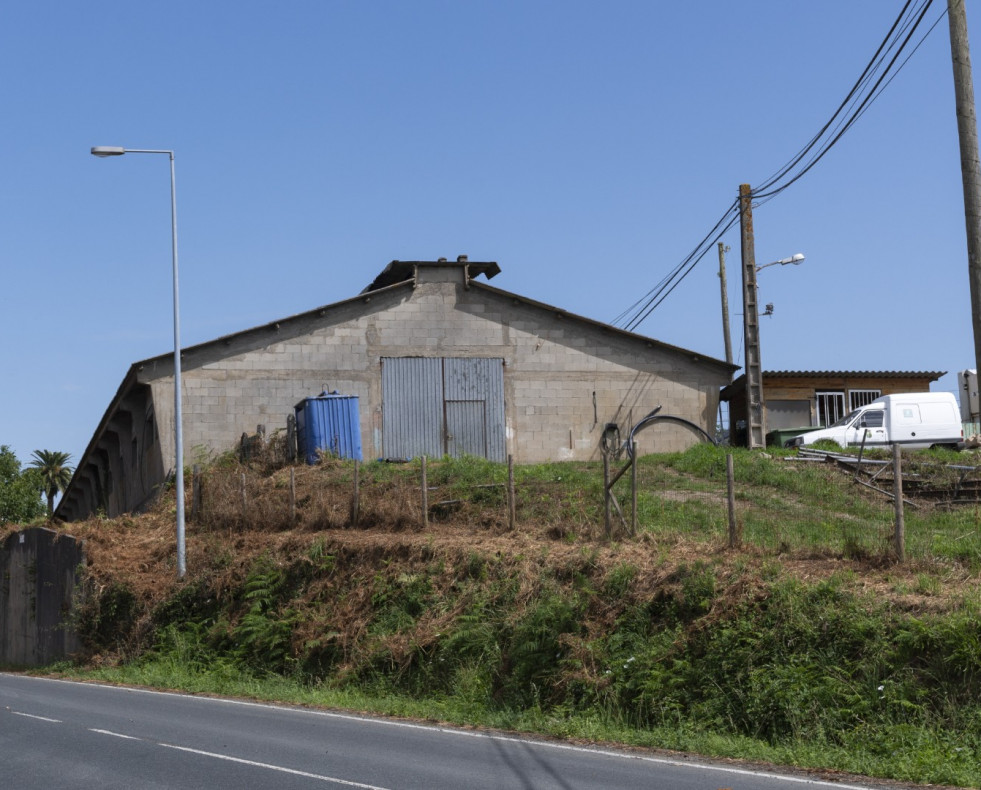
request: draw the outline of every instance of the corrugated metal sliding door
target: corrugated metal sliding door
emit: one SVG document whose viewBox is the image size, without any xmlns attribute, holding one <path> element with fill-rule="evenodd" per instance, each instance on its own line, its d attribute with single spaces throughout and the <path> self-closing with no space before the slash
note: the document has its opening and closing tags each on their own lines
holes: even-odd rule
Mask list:
<svg viewBox="0 0 981 790">
<path fill-rule="evenodd" d="M 487 457 L 485 402 L 481 400 L 469 401 L 456 400 L 458 401 L 446 401 L 446 454 L 452 457 L 460 457 L 464 455 Z"/>
<path fill-rule="evenodd" d="M 505 461 L 504 421 L 503 360 L 499 358 L 444 358 L 443 363 L 445 410 L 445 453 L 454 457 L 470 454 L 496 461 Z"/>
<path fill-rule="evenodd" d="M 442 362 L 441 358 L 382 358 L 383 440 L 385 457 L 395 459 L 425 455 L 435 457 L 443 457 L 443 413 Z"/>
<path fill-rule="evenodd" d="M 497 358 L 382 358 L 383 436 L 385 456 L 391 458 L 408 458 L 424 454 L 436 457 L 447 455 L 457 457 L 468 454 L 499 461 L 505 460 L 503 359 Z"/>
</svg>

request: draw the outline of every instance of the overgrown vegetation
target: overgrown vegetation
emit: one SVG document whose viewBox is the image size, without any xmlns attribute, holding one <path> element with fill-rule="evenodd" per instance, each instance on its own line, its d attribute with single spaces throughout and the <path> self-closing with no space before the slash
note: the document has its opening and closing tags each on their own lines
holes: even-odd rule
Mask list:
<svg viewBox="0 0 981 790">
<path fill-rule="evenodd" d="M 11 449 L 6 445 L 0 445 L 0 529 L 5 524 L 28 523 L 36 519 L 44 513 L 44 506 L 41 496 L 43 483 L 40 472 L 33 468 L 22 469 L 19 461 Z"/>
<path fill-rule="evenodd" d="M 701 445 L 682 454 L 644 457 L 639 464 L 641 534 L 602 541 L 602 480 L 598 465 L 570 463 L 517 468 L 517 527 L 509 530 L 505 504 L 506 468 L 473 459 L 429 463 L 430 502 L 441 515 L 422 531 L 417 465 L 362 465 L 359 529 L 350 529 L 353 467 L 337 461 L 293 469 L 298 497 L 295 521 L 288 506 L 288 471 L 216 465 L 207 472 L 205 514 L 188 528 L 189 579 L 181 585 L 173 580 L 171 513 L 166 504 L 149 516 L 71 525 L 89 544 L 93 592 L 78 618 L 89 648 L 88 673 L 115 680 L 346 707 L 825 768 L 923 782 L 981 787 L 981 601 L 977 586 L 981 557 L 979 510 L 924 507 L 907 511 L 908 563 L 896 564 L 890 545 L 892 503 L 825 464 L 800 465 L 754 453 L 735 451 L 738 514 L 743 526 L 743 548 L 726 550 L 725 451 Z"/>
</svg>

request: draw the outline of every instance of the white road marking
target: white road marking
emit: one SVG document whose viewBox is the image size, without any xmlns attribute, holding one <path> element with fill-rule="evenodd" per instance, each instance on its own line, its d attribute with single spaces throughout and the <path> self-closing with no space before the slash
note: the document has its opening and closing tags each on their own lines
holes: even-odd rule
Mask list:
<svg viewBox="0 0 981 790">
<path fill-rule="evenodd" d="M 123 739 L 139 741 L 142 740 L 141 738 L 111 731 L 102 729 L 88 728 L 90 732 L 111 736 Z"/>
<path fill-rule="evenodd" d="M 157 744 L 162 747 L 250 766 L 262 768 L 298 776 L 366 790 L 389 790 L 386 788 L 298 770 L 272 764 L 264 763 L 186 747 L 163 743 Z"/>
<path fill-rule="evenodd" d="M 64 723 L 60 720 L 46 717 L 22 712 L 14 711 L 10 711 L 15 715 L 51 723 Z"/>
<path fill-rule="evenodd" d="M 836 790 L 869 790 L 876 785 L 853 785 L 830 781 L 734 767 L 690 760 L 685 760 L 577 746 L 564 743 L 524 738 L 485 732 L 424 725 L 415 723 L 289 706 L 216 697 L 201 696 L 185 693 L 160 691 L 135 687 L 109 685 L 100 683 L 87 683 L 57 678 L 32 677 L 31 679 L 133 693 L 166 696 L 174 696 L 198 701 L 257 708 L 393 727 L 398 727 L 538 747 L 625 759 L 638 760 L 655 764 L 713 771 L 741 776 L 755 777 L 814 787 L 836 788 Z M 223 759 L 235 759 L 218 755 L 214 755 Z M 355 786 L 369 788 L 368 784 Z"/>
</svg>

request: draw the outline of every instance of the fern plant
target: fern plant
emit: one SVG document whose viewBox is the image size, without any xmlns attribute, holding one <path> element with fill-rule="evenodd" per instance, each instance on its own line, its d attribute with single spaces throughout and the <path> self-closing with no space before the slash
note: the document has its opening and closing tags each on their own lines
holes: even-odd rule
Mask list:
<svg viewBox="0 0 981 790">
<path fill-rule="evenodd" d="M 276 605 L 285 579 L 281 570 L 267 561 L 262 561 L 247 577 L 244 587 L 244 598 L 250 606 L 233 630 L 233 638 L 236 644 L 234 651 L 236 658 L 247 665 L 264 670 L 284 671 L 293 663 L 292 632 L 298 613 L 291 609 L 279 610 Z"/>
</svg>

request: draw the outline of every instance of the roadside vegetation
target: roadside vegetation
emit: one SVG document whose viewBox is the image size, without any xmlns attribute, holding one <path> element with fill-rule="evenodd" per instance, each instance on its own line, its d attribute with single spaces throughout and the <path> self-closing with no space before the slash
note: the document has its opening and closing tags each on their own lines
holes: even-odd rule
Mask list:
<svg viewBox="0 0 981 790">
<path fill-rule="evenodd" d="M 42 498 L 43 482 L 39 470 L 32 468 L 22 469 L 21 464 L 12 450 L 6 445 L 0 445 L 0 530 L 6 525 L 29 523 L 41 517 L 45 512 Z"/>
<path fill-rule="evenodd" d="M 604 537 L 601 465 L 592 462 L 516 467 L 517 525 L 510 529 L 505 499 L 506 467 L 472 459 L 429 462 L 430 525 L 423 530 L 418 465 L 362 464 L 357 528 L 351 528 L 353 464 L 329 459 L 314 467 L 294 467 L 295 511 L 290 509 L 290 469 L 265 460 L 243 466 L 226 457 L 207 467 L 198 519 L 188 527 L 188 577 L 181 584 L 174 578 L 173 499 L 162 498 L 150 514 L 67 525 L 66 531 L 87 540 L 89 591 L 75 618 L 88 648 L 78 663 L 58 665 L 57 672 L 96 679 L 345 708 L 590 740 L 615 742 L 935 784 L 981 787 L 981 507 L 921 503 L 906 510 L 907 562 L 898 564 L 891 544 L 893 503 L 830 464 L 794 462 L 784 450 L 770 455 L 734 450 L 741 548 L 727 548 L 725 450 L 703 445 L 678 454 L 644 457 L 639 463 L 639 535 Z M 943 478 L 948 463 L 972 464 L 974 456 L 923 452 L 914 460 Z M 628 488 L 618 490 L 628 509 Z"/>
</svg>

